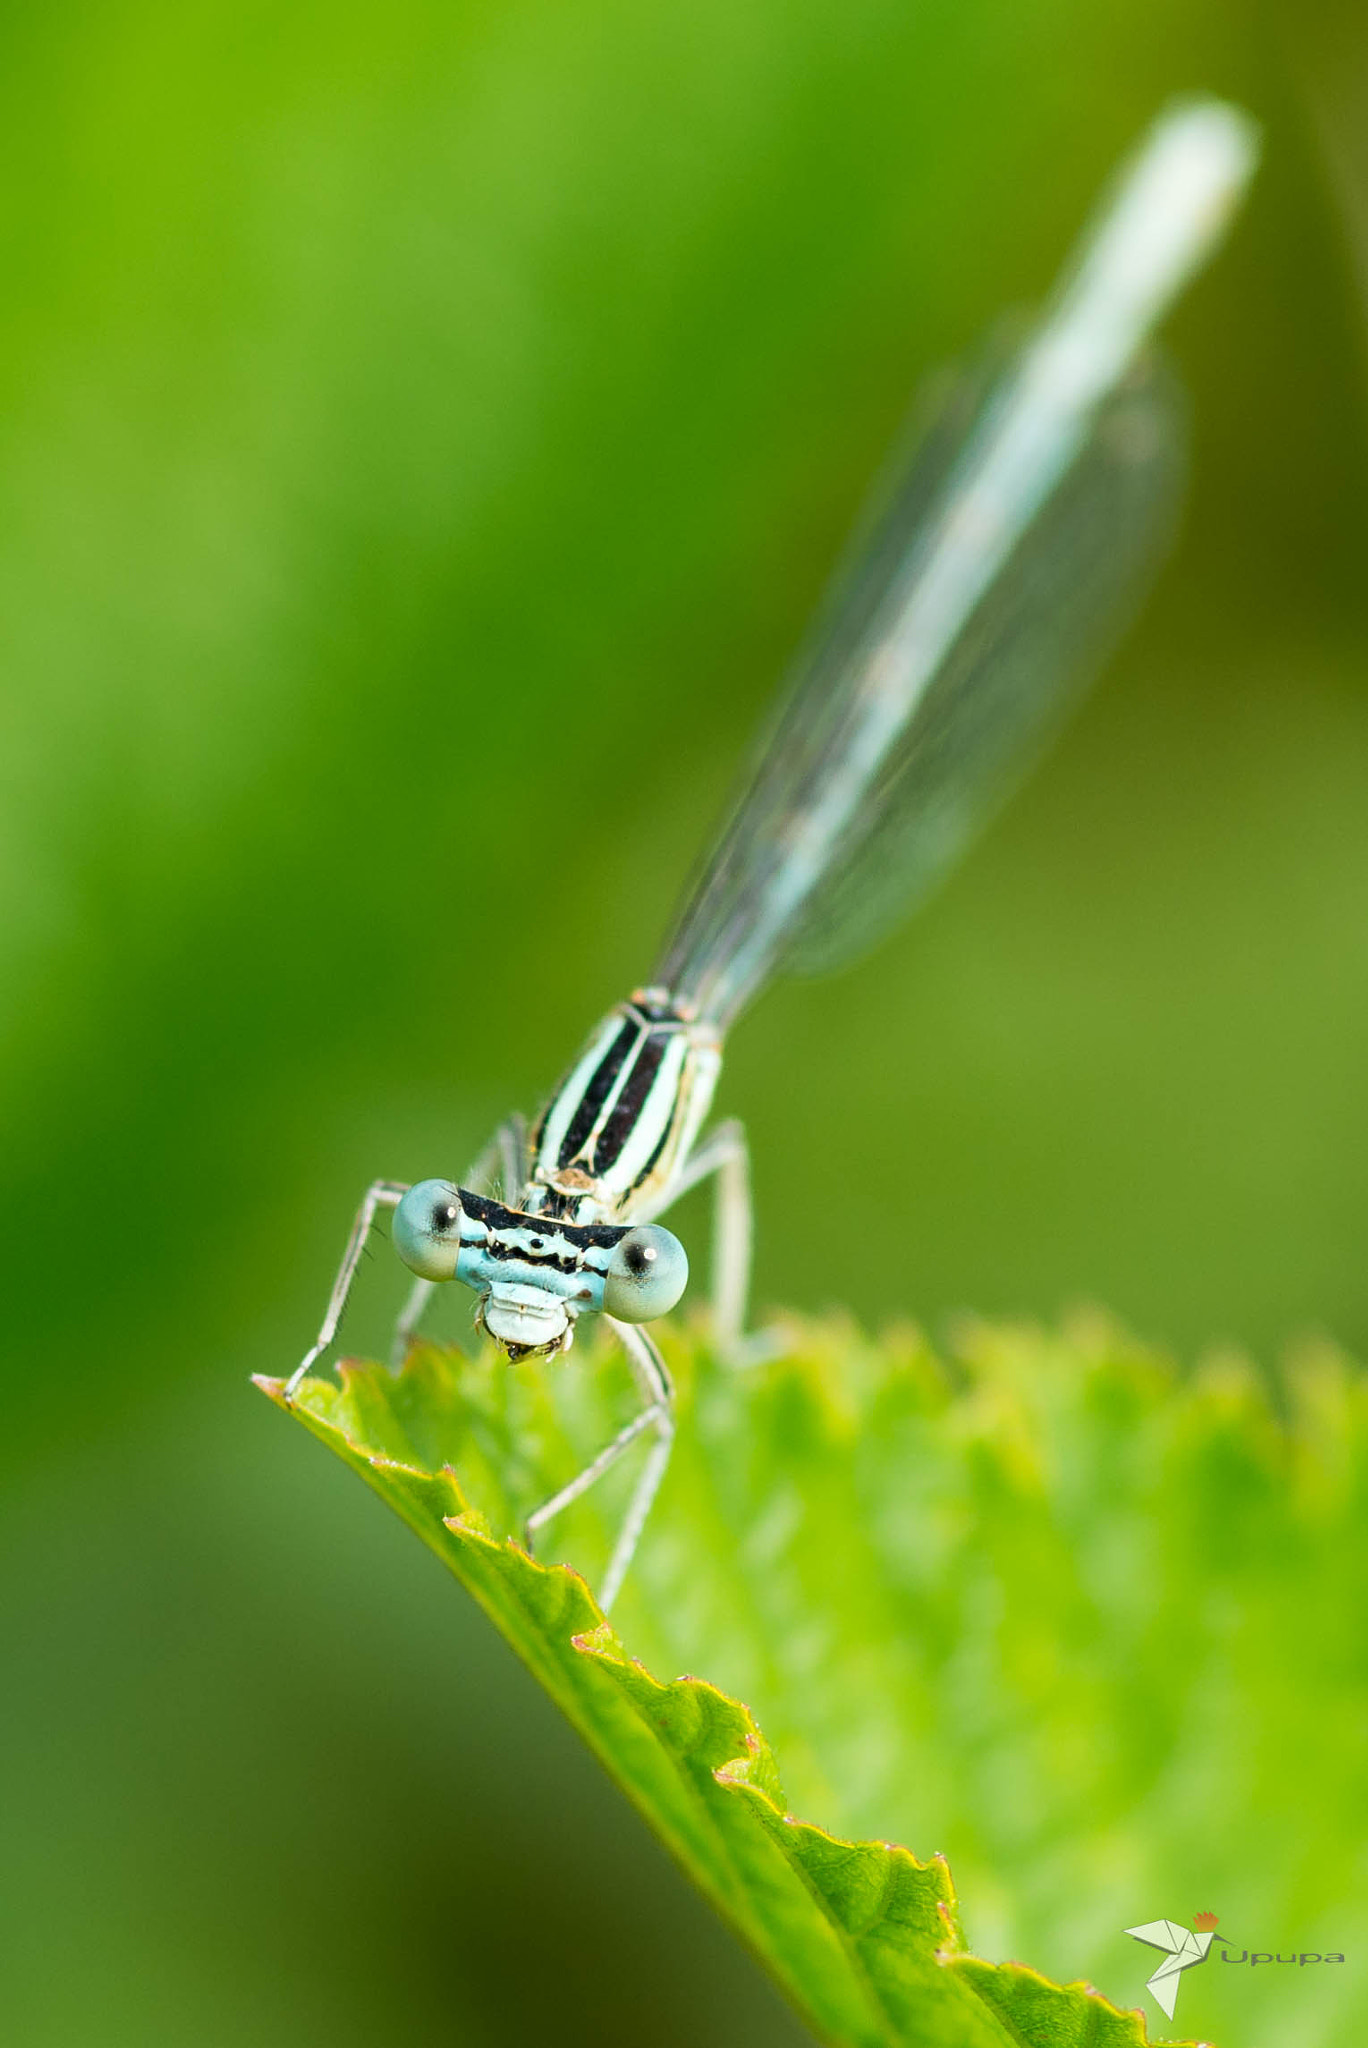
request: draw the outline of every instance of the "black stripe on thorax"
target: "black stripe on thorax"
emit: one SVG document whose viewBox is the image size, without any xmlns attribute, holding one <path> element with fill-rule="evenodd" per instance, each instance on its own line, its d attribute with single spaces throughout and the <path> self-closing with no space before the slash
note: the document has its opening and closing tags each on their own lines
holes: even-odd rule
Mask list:
<svg viewBox="0 0 1368 2048">
<path fill-rule="evenodd" d="M 636 1022 L 627 1018 L 585 1088 L 564 1136 L 557 1159 L 558 1167 L 565 1168 L 571 1165 L 590 1136 L 602 1108 L 617 1082 L 624 1065 L 639 1042 L 640 1028 Z"/>
<path fill-rule="evenodd" d="M 653 1029 L 640 1043 L 638 1051 L 611 1112 L 600 1131 L 588 1170 L 596 1177 L 602 1177 L 610 1171 L 631 1134 L 660 1068 L 672 1032 Z M 572 1163 L 562 1156 L 562 1164 Z"/>
</svg>

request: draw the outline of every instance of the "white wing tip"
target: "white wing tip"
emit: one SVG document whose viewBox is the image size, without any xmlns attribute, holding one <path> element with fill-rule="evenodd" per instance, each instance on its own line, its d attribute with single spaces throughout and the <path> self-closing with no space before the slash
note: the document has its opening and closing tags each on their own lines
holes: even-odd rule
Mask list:
<svg viewBox="0 0 1368 2048">
<path fill-rule="evenodd" d="M 1211 97 L 1175 101 L 1159 115 L 1133 155 L 1125 162 L 1088 235 L 1060 303 L 1061 330 L 1092 366 L 1091 379 L 1098 391 L 1107 388 L 1167 306 L 1216 247 L 1256 168 L 1260 136 L 1256 124 L 1237 107 Z"/>
<path fill-rule="evenodd" d="M 1211 97 L 1176 100 L 1159 115 L 1123 175 L 1123 206 L 1129 200 L 1149 222 L 1151 232 L 1166 236 L 1174 247 L 1175 266 L 1185 275 L 1200 265 L 1219 239 L 1254 174 L 1260 154 L 1260 131 L 1253 119 L 1232 104 Z"/>
<path fill-rule="evenodd" d="M 1167 134 L 1216 161 L 1224 160 L 1231 168 L 1231 175 L 1249 176 L 1260 154 L 1260 127 L 1253 117 L 1233 103 L 1208 95 L 1182 95 L 1171 101 L 1158 116 L 1151 131 L 1152 137 Z"/>
<path fill-rule="evenodd" d="M 1211 97 L 1177 99 L 1158 116 L 1142 149 L 1142 156 L 1163 164 L 1177 184 L 1182 185 L 1194 207 L 1206 198 L 1217 211 L 1220 225 L 1241 197 L 1259 162 L 1262 134 L 1255 120 L 1233 104 Z"/>
</svg>

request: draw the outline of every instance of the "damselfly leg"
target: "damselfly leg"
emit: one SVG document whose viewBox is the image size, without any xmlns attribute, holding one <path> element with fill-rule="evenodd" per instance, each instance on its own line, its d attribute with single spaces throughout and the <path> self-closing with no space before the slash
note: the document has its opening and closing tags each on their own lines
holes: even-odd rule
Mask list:
<svg viewBox="0 0 1368 2048">
<path fill-rule="evenodd" d="M 784 1338 L 775 1330 L 746 1331 L 753 1238 L 753 1214 L 749 1148 L 743 1123 L 732 1118 L 717 1126 L 701 1140 L 671 1183 L 644 1213 L 648 1221 L 664 1214 L 684 1195 L 709 1177 L 715 1177 L 711 1275 L 713 1344 L 722 1364 L 737 1369 L 757 1365 L 778 1355 Z"/>
<path fill-rule="evenodd" d="M 575 1477 L 526 1518 L 527 1547 L 531 1553 L 540 1531 L 560 1512 L 582 1496 L 649 1429 L 656 1437 L 634 1488 L 598 1598 L 605 1614 L 614 1601 L 635 1553 L 639 1538 L 668 1464 L 675 1434 L 673 1385 L 662 1354 L 644 1328 L 605 1317 L 622 1344 L 645 1407 L 620 1430 L 615 1438 Z"/>
<path fill-rule="evenodd" d="M 313 1366 L 333 1342 L 371 1229 L 380 1209 L 395 1209 L 407 1190 L 407 1184 L 377 1179 L 367 1190 L 358 1209 L 316 1340 L 286 1383 L 285 1398 L 291 1401 Z"/>
<path fill-rule="evenodd" d="M 729 1350 L 741 1340 L 748 1299 L 753 1227 L 748 1146 L 743 1125 L 735 1118 L 717 1126 L 697 1145 L 671 1183 L 643 1213 L 647 1221 L 664 1214 L 691 1189 L 716 1175 L 712 1273 L 714 1335 L 720 1350 Z"/>
</svg>

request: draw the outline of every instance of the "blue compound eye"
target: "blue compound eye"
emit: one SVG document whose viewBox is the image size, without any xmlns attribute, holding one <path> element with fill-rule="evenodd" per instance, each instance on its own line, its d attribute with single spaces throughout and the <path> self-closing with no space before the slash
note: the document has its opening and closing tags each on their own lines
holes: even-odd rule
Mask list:
<svg viewBox="0 0 1368 2048">
<path fill-rule="evenodd" d="M 688 1280 L 688 1260 L 681 1242 L 661 1226 L 643 1225 L 631 1229 L 614 1248 L 606 1274 L 603 1304 L 609 1314 L 629 1323 L 647 1322 L 669 1311 L 681 1297 Z"/>
<path fill-rule="evenodd" d="M 410 1187 L 395 1210 L 392 1226 L 392 1239 L 399 1256 L 410 1269 L 422 1277 L 436 1282 L 454 1277 L 461 1248 L 462 1210 L 457 1189 L 446 1181 L 429 1179 Z"/>
</svg>

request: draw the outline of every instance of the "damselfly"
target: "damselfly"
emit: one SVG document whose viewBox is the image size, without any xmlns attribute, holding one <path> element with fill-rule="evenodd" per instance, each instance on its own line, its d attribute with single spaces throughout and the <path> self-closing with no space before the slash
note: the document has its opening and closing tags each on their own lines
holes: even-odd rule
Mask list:
<svg viewBox="0 0 1368 2048">
<path fill-rule="evenodd" d="M 1182 434 L 1172 388 L 1141 352 L 1150 328 L 1214 244 L 1251 171 L 1256 150 L 1250 125 L 1230 107 L 1199 101 L 1167 112 L 1122 175 L 1037 325 L 993 367 L 955 377 L 923 413 L 913 452 L 894 463 L 796 667 L 792 686 L 650 982 L 602 1021 L 532 1130 L 511 1116 L 463 1181 L 375 1182 L 363 1198 L 317 1340 L 287 1385 L 290 1397 L 333 1339 L 372 1222 L 388 1208 L 398 1254 L 418 1277 L 396 1332 L 402 1350 L 435 1283 L 459 1278 L 476 1292 L 476 1321 L 511 1360 L 567 1352 L 581 1315 L 603 1312 L 625 1350 L 644 1405 L 599 1455 L 528 1518 L 528 1543 L 644 1435 L 651 1439 L 614 1548 L 600 1597 L 606 1609 L 621 1585 L 669 1458 L 674 1428 L 670 1374 L 646 1325 L 678 1303 L 689 1273 L 683 1245 L 656 1220 L 688 1189 L 713 1176 L 718 1188 L 712 1280 L 715 1342 L 726 1357 L 743 1362 L 751 1229 L 746 1139 L 734 1120 L 704 1132 L 728 1027 L 779 967 L 825 968 L 872 942 L 927 887 L 1048 736 L 1154 559 L 1176 497 Z"/>
</svg>

